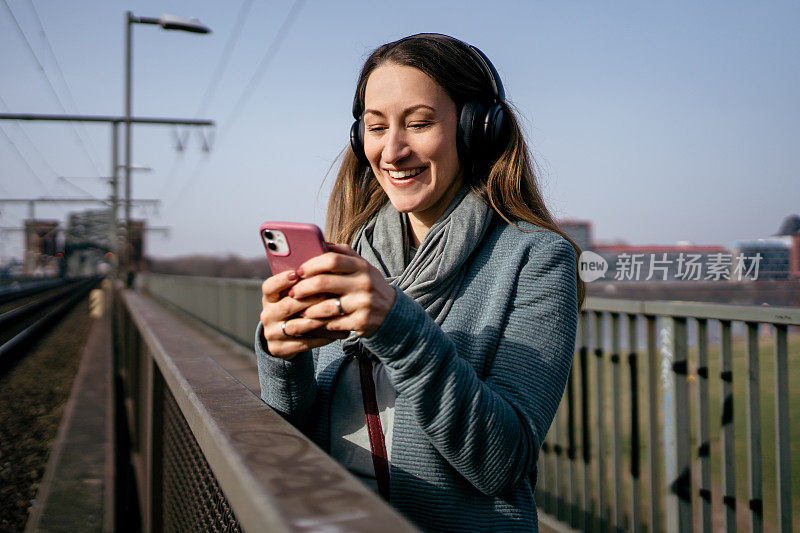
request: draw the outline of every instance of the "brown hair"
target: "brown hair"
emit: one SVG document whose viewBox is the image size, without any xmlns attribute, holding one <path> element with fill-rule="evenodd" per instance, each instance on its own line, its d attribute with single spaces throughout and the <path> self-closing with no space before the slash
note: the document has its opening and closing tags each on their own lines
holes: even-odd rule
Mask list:
<svg viewBox="0 0 800 533">
<path fill-rule="evenodd" d="M 503 110 L 510 129 L 505 146 L 498 158 L 488 169 L 481 172 L 470 172 L 471 165 L 465 165 L 464 183 L 483 198 L 502 219 L 513 226 L 515 221 L 523 220 L 559 234 L 571 243 L 576 253 L 576 268 L 581 249 L 556 223 L 545 205 L 538 187 L 533 162 L 518 121 L 511 106 L 503 101 Z M 386 63 L 413 67 L 425 73 L 447 92 L 459 111 L 466 101 L 485 100 L 491 94 L 490 81 L 461 41 L 446 36 L 422 35 L 409 37 L 383 45 L 372 52 L 363 66 L 358 80 L 355 99 L 358 106 L 363 109 L 366 83 L 373 70 Z M 370 166 L 361 162 L 349 146 L 340 155 L 341 163 L 328 203 L 326 226 L 326 236 L 334 242 L 350 243 L 356 232 L 386 204 L 388 198 L 373 174 Z M 577 274 L 578 309 L 582 309 L 585 297 L 585 284 Z"/>
</svg>

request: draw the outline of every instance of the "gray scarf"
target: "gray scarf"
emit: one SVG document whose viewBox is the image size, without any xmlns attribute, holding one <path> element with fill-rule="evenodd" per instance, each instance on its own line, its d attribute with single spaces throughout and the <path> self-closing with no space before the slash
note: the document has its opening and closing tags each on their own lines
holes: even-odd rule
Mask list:
<svg viewBox="0 0 800 533">
<path fill-rule="evenodd" d="M 396 286 L 421 305 L 440 326 L 447 315 L 462 284 L 466 269 L 465 264 L 485 234 L 492 218 L 492 210 L 477 195 L 462 187 L 458 192 L 440 218 L 429 230 L 413 258 L 408 262 L 406 216 L 396 211 L 390 202 L 356 233 L 352 247 L 370 263 L 381 271 L 389 283 Z M 351 336 L 344 344 L 348 344 L 353 340 Z"/>
</svg>

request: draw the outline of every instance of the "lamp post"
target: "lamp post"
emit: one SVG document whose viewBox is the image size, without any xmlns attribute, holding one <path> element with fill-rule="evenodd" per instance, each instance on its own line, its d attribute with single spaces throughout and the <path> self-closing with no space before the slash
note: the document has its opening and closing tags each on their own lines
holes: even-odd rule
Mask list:
<svg viewBox="0 0 800 533">
<path fill-rule="evenodd" d="M 125 188 L 125 221 L 126 235 L 125 258 L 126 272 L 130 269 L 129 259 L 130 255 L 130 245 L 128 238 L 130 234 L 131 224 L 130 212 L 131 208 L 131 171 L 132 137 L 131 123 L 132 111 L 132 24 L 144 24 L 159 25 L 166 30 L 176 30 L 194 33 L 210 33 L 211 29 L 200 24 L 198 20 L 193 18 L 185 18 L 164 14 L 160 18 L 142 17 L 135 16 L 130 10 L 126 14 L 126 53 L 125 90 L 125 161 L 124 166 Z M 116 177 L 116 167 L 113 173 Z"/>
<path fill-rule="evenodd" d="M 119 170 L 124 168 L 128 169 L 128 179 L 126 183 L 130 183 L 130 172 L 135 171 L 140 171 L 149 172 L 153 170 L 150 166 L 116 164 L 116 156 L 114 159 L 114 174 L 110 181 L 112 188 L 112 200 L 111 215 L 112 227 L 111 229 L 113 237 L 112 245 L 114 254 L 113 265 L 115 275 L 118 274 L 120 259 L 120 249 L 127 251 L 127 240 L 129 228 L 131 199 L 130 194 L 130 187 L 126 187 L 125 209 L 125 236 L 126 240 L 120 245 L 120 233 L 118 223 L 119 186 L 118 181 Z M 115 138 L 114 144 L 115 146 L 114 151 L 116 154 L 116 128 L 117 124 L 114 124 Z"/>
</svg>

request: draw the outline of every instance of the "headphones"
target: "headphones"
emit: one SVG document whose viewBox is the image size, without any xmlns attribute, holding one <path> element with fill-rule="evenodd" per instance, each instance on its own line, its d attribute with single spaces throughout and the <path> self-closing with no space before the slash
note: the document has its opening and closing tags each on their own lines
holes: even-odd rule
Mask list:
<svg viewBox="0 0 800 533">
<path fill-rule="evenodd" d="M 502 104 L 505 103 L 505 93 L 500 77 L 492 63 L 485 54 L 476 47 L 447 35 L 436 33 L 422 33 L 399 39 L 394 44 L 413 38 L 426 36 L 447 38 L 457 43 L 468 52 L 488 80 L 491 90 L 490 98 L 465 102 L 460 109 L 457 140 L 459 156 L 462 162 L 469 162 L 476 166 L 486 167 L 492 164 L 504 148 L 509 130 Z M 363 118 L 363 111 L 358 101 L 358 94 L 356 94 L 353 103 L 353 116 L 355 120 L 350 129 L 350 141 L 352 150 L 362 163 L 370 166 L 364 150 L 364 138 L 365 128 Z"/>
</svg>

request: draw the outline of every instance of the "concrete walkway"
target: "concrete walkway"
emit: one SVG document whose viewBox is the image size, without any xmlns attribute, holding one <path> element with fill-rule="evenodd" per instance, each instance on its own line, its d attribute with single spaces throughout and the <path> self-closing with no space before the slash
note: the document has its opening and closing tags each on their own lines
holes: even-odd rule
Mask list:
<svg viewBox="0 0 800 533">
<path fill-rule="evenodd" d="M 110 313 L 105 304 L 108 292 L 98 291 L 92 293 L 92 324 L 88 340 L 83 352 L 80 365 L 48 462 L 32 511 L 24 531 L 113 531 L 113 458 L 112 435 L 112 354 Z"/>
</svg>

